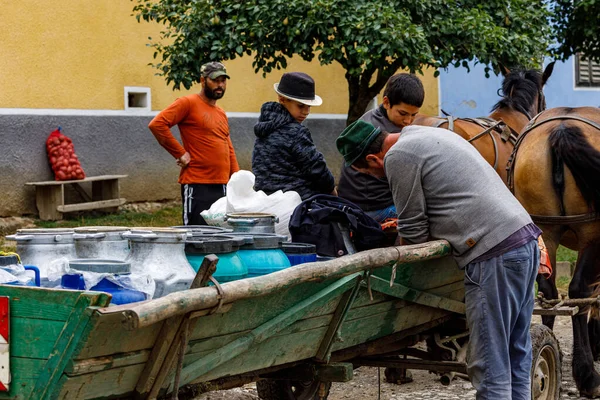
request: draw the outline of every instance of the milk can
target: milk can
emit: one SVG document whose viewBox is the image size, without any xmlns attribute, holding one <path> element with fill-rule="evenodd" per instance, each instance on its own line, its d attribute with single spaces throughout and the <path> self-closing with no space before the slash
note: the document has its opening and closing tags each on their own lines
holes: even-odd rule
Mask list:
<svg viewBox="0 0 600 400">
<path fill-rule="evenodd" d="M 254 277 L 264 275 L 290 267 L 290 261 L 282 249 L 282 244 L 287 238 L 286 236 L 267 233 L 257 233 L 236 232 L 228 234 L 230 236 L 239 236 L 247 238 L 246 242 L 242 245 L 238 251 L 239 256 L 248 269 L 248 277 Z"/>
<path fill-rule="evenodd" d="M 241 245 L 245 243 L 246 238 L 242 237 L 235 237 L 223 235 L 195 235 L 186 239 L 185 252 L 188 260 L 196 272 L 198 270 L 205 256 L 210 254 L 214 254 L 219 258 L 216 271 L 213 275 L 218 282 L 223 283 L 245 278 L 248 276 L 248 269 L 238 254 L 238 250 Z"/>
<path fill-rule="evenodd" d="M 76 258 L 76 254 L 73 237 L 74 233 L 73 229 L 56 228 L 54 229 L 19 229 L 16 234 L 7 236 L 6 239 L 17 241 L 16 250 L 20 257 L 22 264 L 31 265 L 38 267 L 40 274 L 41 286 L 55 286 L 48 281 L 48 270 L 52 262 L 60 258 L 65 258 L 68 260 Z"/>
<path fill-rule="evenodd" d="M 233 229 L 215 226 L 203 225 L 183 225 L 181 226 L 173 226 L 172 228 L 185 230 L 193 235 L 200 235 L 215 234 L 219 235 L 226 234 L 233 231 Z"/>
<path fill-rule="evenodd" d="M 75 228 L 74 241 L 77 257 L 83 259 L 87 259 L 94 258 L 99 259 L 124 260 L 129 254 L 129 241 L 122 235 L 131 228 L 114 226 L 95 226 L 93 227 L 85 227 Z"/>
<path fill-rule="evenodd" d="M 161 297 L 173 292 L 189 289 L 196 274 L 185 256 L 185 240 L 187 235 L 187 231 L 170 228 L 150 228 L 131 228 L 131 232 L 127 232 L 122 235 L 130 241 L 130 252 L 125 262 L 130 263 L 132 273 L 148 274 L 155 280 L 156 286 L 154 298 Z"/>
<path fill-rule="evenodd" d="M 231 213 L 226 215 L 225 219 L 228 225 L 232 227 L 235 232 L 268 233 L 275 233 L 275 223 L 279 221 L 276 215 L 265 213 Z"/>
</svg>

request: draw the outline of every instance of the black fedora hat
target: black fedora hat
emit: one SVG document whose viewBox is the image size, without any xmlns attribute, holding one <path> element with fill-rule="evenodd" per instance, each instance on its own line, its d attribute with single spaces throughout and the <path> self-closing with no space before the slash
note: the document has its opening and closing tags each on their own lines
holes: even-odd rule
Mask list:
<svg viewBox="0 0 600 400">
<path fill-rule="evenodd" d="M 322 99 L 315 94 L 315 87 L 314 80 L 307 74 L 299 72 L 284 73 L 279 83 L 274 84 L 274 88 L 277 93 L 282 96 L 310 106 L 320 106 L 322 103 Z"/>
</svg>

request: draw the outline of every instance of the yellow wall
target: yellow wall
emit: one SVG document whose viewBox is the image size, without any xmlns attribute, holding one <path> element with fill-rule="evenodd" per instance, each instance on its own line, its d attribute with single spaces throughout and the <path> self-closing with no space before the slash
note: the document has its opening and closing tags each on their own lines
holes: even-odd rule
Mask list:
<svg viewBox="0 0 600 400">
<path fill-rule="evenodd" d="M 149 36 L 158 37 L 159 28 L 156 24 L 140 23 L 131 15 L 134 2 L 123 0 L 21 0 L 2 3 L 2 30 L 0 37 L 0 108 L 40 108 L 63 109 L 124 110 L 124 86 L 139 86 L 151 88 L 152 110 L 161 110 L 177 97 L 200 90 L 196 87 L 189 91 L 173 91 L 148 63 L 152 62 L 153 49 L 146 46 Z M 232 78 L 228 85 L 227 94 L 219 103 L 227 112 L 258 112 L 263 102 L 275 99 L 273 84 L 278 81 L 284 71 L 276 71 L 263 78 L 262 73 L 254 74 L 250 56 L 225 63 Z M 307 63 L 299 59 L 291 59 L 287 71 L 300 70 L 309 74 L 315 79 L 317 92 L 324 100 L 323 106 L 313 109 L 313 113 L 346 114 L 348 104 L 347 87 L 343 70 L 338 64 L 322 67 L 317 62 Z M 429 70 L 422 78 L 426 88 L 426 102 L 422 111 L 428 114 L 438 114 L 438 82 Z"/>
</svg>

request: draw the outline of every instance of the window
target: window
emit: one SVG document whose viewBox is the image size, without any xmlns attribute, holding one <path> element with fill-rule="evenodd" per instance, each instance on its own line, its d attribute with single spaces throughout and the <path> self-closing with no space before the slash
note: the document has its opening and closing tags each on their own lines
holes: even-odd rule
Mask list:
<svg viewBox="0 0 600 400">
<path fill-rule="evenodd" d="M 595 62 L 589 59 L 584 60 L 582 54 L 577 54 L 575 66 L 576 70 L 576 87 L 600 87 L 600 63 Z"/>
<path fill-rule="evenodd" d="M 151 97 L 150 88 L 144 87 L 124 87 L 124 102 L 126 111 L 151 111 Z"/>
</svg>

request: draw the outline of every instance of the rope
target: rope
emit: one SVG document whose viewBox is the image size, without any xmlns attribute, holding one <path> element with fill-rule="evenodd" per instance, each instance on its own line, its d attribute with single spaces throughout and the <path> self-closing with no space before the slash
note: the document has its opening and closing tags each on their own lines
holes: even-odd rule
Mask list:
<svg viewBox="0 0 600 400">
<path fill-rule="evenodd" d="M 21 264 L 21 260 L 19 255 L 18 254 L 14 252 L 10 252 L 0 251 L 0 256 L 16 256 L 19 264 Z"/>
</svg>

